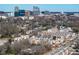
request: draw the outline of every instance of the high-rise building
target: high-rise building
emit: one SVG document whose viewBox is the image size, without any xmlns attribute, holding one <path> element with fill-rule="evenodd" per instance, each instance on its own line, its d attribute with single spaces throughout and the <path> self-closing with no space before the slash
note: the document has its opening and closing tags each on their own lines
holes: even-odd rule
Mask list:
<svg viewBox="0 0 79 59">
<path fill-rule="evenodd" d="M 17 17 L 18 15 L 19 7 L 17 5 L 14 9 L 14 16 Z"/>
<path fill-rule="evenodd" d="M 21 16 L 25 16 L 25 10 L 20 10 L 19 7 L 15 7 L 14 16 L 16 17 Z"/>
<path fill-rule="evenodd" d="M 19 16 L 25 16 L 25 10 L 19 10 L 18 13 Z"/>
<path fill-rule="evenodd" d="M 35 6 L 33 6 L 33 15 L 40 15 L 40 11 L 39 7 Z"/>
</svg>

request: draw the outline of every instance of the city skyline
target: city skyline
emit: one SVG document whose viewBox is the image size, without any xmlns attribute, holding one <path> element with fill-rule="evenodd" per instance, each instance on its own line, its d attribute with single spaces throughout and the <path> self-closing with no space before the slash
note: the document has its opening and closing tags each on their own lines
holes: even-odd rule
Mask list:
<svg viewBox="0 0 79 59">
<path fill-rule="evenodd" d="M 61 11 L 68 12 L 79 12 L 79 4 L 0 4 L 0 11 L 7 11 L 8 12 L 9 11 L 14 12 L 14 7 L 17 6 L 19 7 L 19 9 L 29 10 L 33 10 L 33 6 L 38 6 L 39 7 L 41 11 L 52 11 L 56 12 L 54 11 L 63 12 Z"/>
</svg>

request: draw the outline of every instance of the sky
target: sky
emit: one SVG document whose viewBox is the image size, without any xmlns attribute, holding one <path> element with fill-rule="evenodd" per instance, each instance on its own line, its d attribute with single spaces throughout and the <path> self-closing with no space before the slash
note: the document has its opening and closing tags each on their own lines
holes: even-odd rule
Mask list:
<svg viewBox="0 0 79 59">
<path fill-rule="evenodd" d="M 45 11 L 43 10 L 48 11 L 57 11 L 62 12 L 63 11 L 70 12 L 68 11 L 72 12 L 75 11 L 73 12 L 78 11 L 79 11 L 79 4 L 0 4 L 0 11 L 5 11 L 5 12 L 9 11 L 14 12 L 14 7 L 17 6 L 20 8 L 18 9 L 30 10 L 34 10 L 32 9 L 34 5 L 35 6 L 38 6 L 39 7 L 41 11 Z"/>
</svg>

